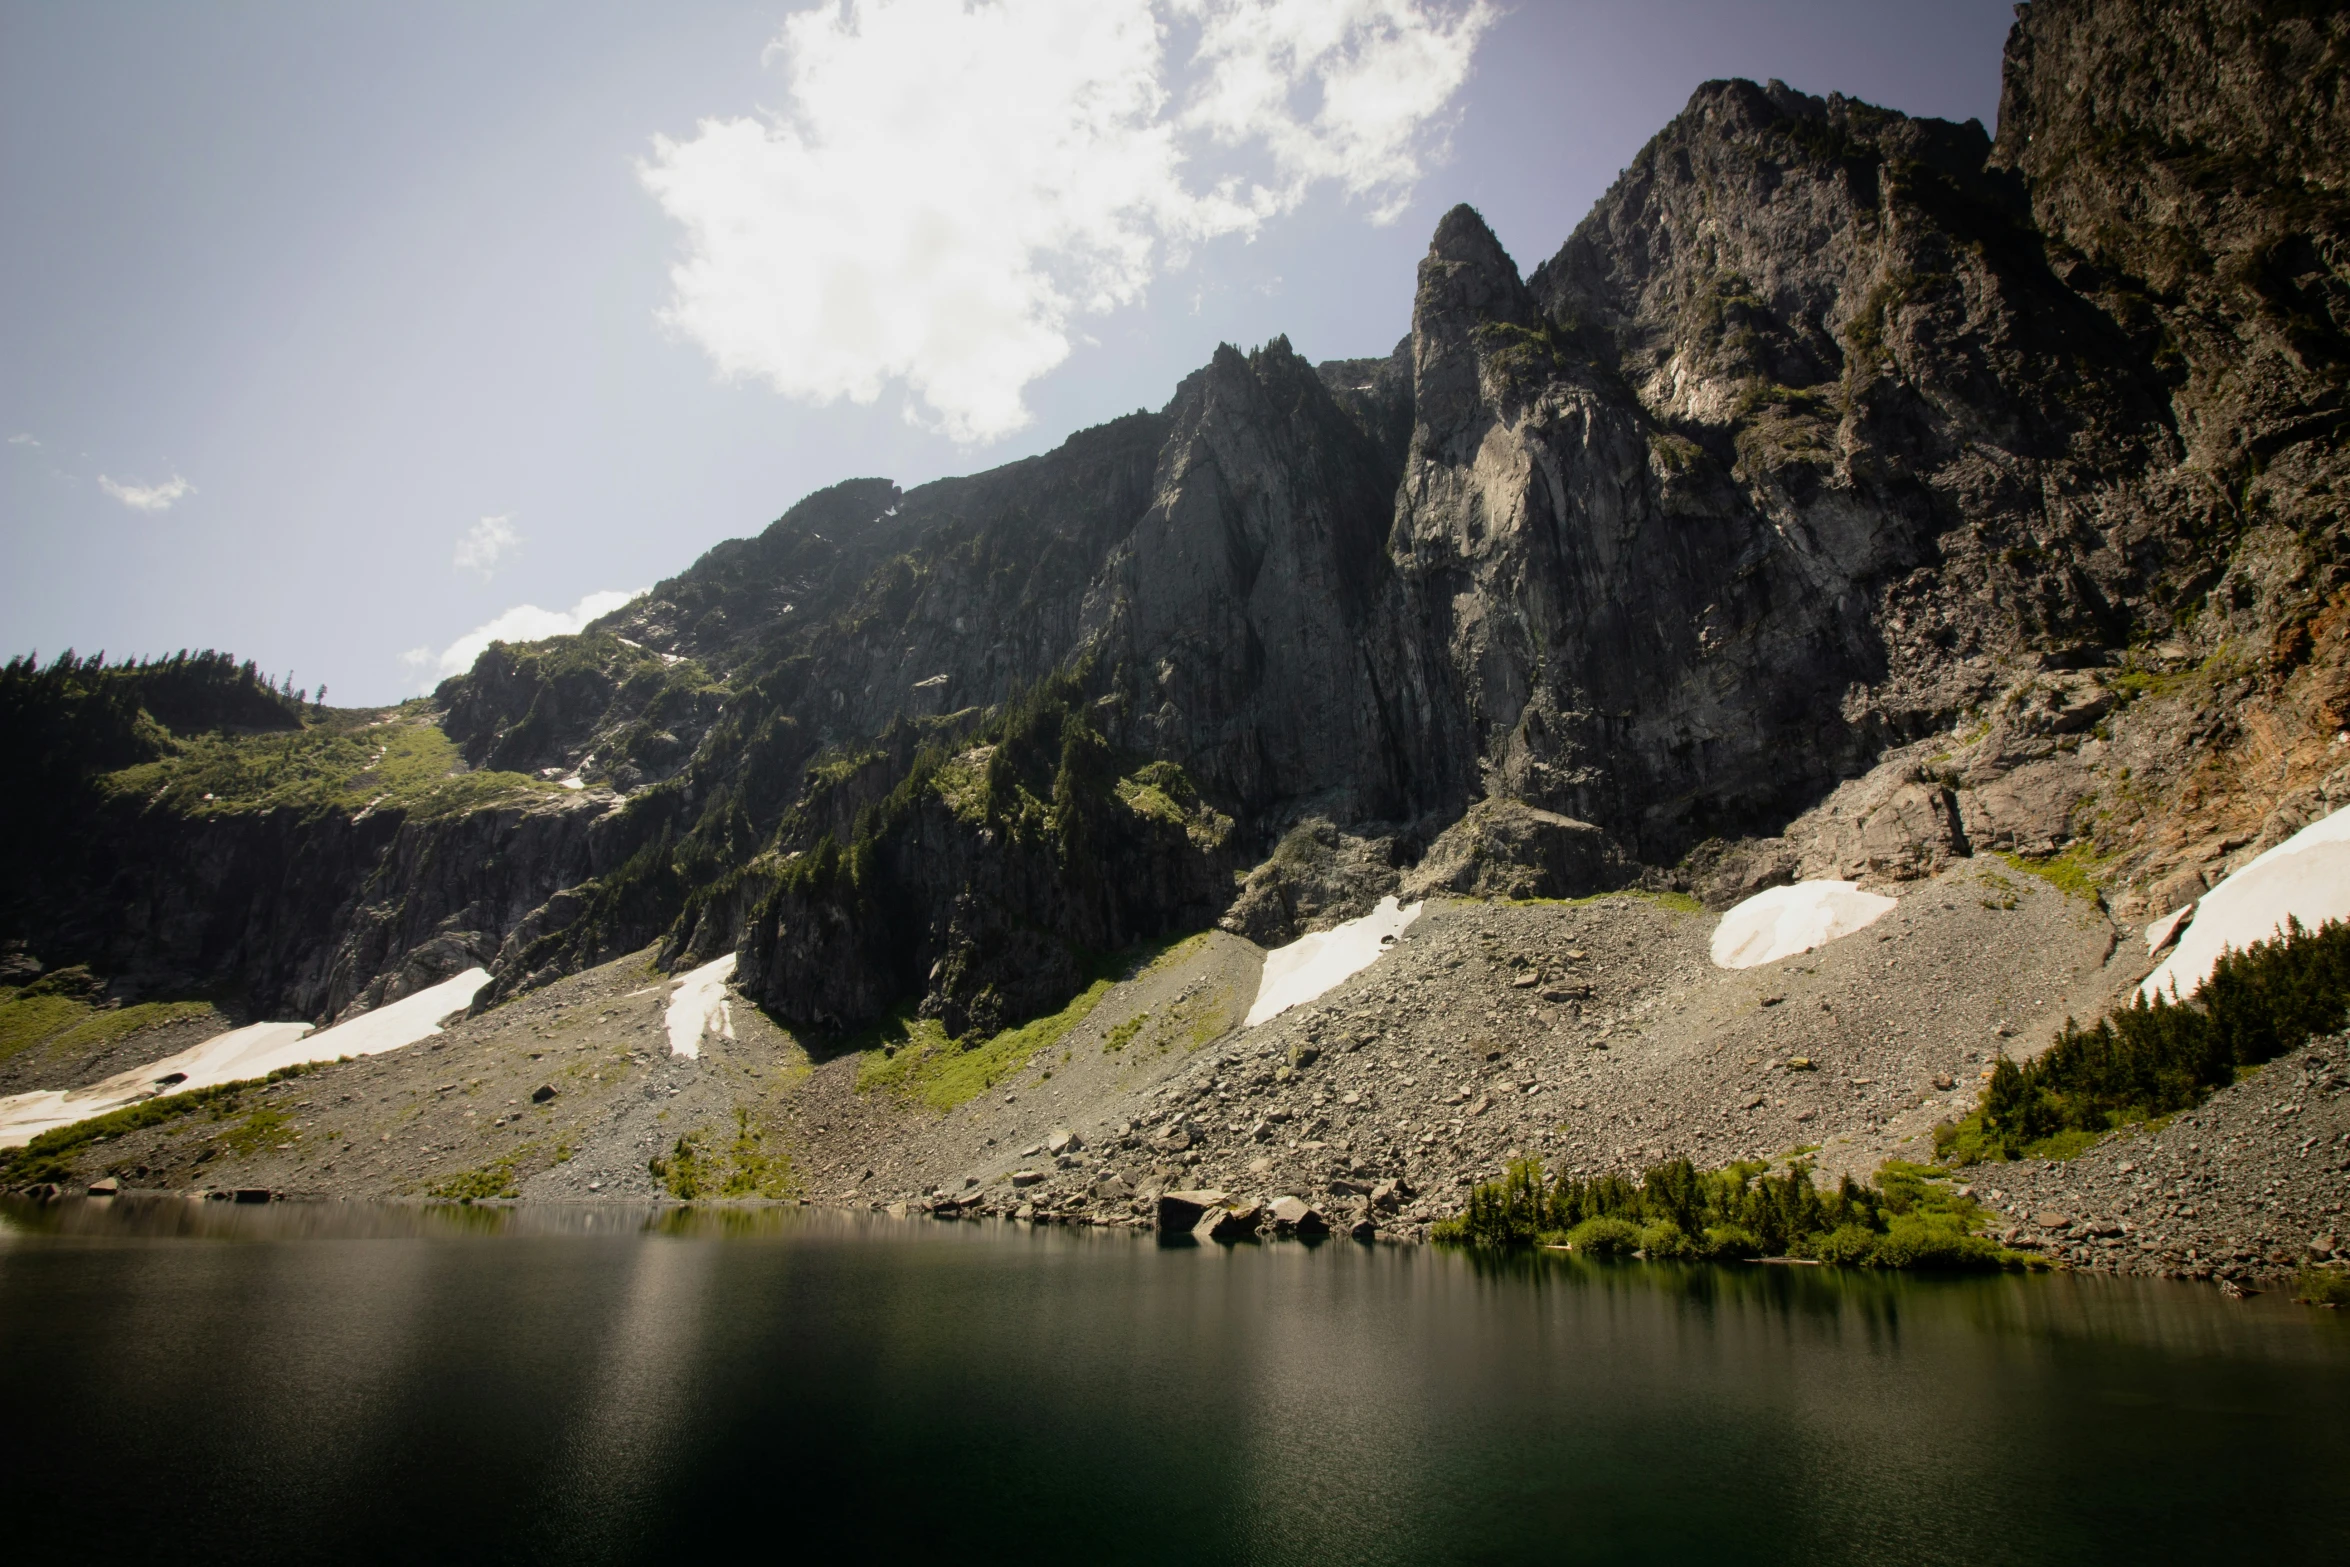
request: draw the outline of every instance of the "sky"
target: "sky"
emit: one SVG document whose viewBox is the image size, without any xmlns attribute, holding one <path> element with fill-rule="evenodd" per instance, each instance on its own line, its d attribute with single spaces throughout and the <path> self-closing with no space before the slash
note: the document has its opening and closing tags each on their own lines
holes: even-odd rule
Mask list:
<svg viewBox="0 0 2350 1567">
<path fill-rule="evenodd" d="M 1738 75 L 1994 127 L 2007 0 L 870 0 L 745 4 L 404 0 L 404 4 L 0 1 L 0 600 L 0 652 L 147 654 L 217 646 L 349 706 L 422 692 L 488 644 L 568 631 L 840 478 L 882 475 L 906 484 L 999 466 L 1136 407 L 1159 408 L 1223 340 L 1250 348 L 1282 333 L 1309 359 L 1385 354 L 1408 328 L 1414 270 L 1440 214 L 1466 200 L 1531 271 L 1703 80 Z"/>
</svg>

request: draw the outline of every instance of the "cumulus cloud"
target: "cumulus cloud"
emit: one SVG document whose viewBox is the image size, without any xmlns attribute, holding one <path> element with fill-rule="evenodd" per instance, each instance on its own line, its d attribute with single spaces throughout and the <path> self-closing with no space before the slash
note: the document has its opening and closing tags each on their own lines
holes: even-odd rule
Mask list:
<svg viewBox="0 0 2350 1567">
<path fill-rule="evenodd" d="M 901 383 L 940 429 L 962 443 L 995 439 L 1027 423 L 1023 389 L 1069 356 L 1075 318 L 1136 303 L 1158 272 L 1216 236 L 1252 234 L 1325 182 L 1368 204 L 1375 222 L 1394 218 L 1443 137 L 1448 106 L 1494 13 L 1485 0 L 836 0 L 788 19 L 769 52 L 782 62 L 787 107 L 761 116 L 703 120 L 689 140 L 657 137 L 641 178 L 685 236 L 662 321 L 708 353 L 721 373 L 813 402 L 871 402 Z"/>
<path fill-rule="evenodd" d="M 522 537 L 513 527 L 510 515 L 481 517 L 456 543 L 453 563 L 456 568 L 475 572 L 486 582 L 501 565 L 514 558 L 520 551 Z"/>
<path fill-rule="evenodd" d="M 400 657 L 420 679 L 420 689 L 429 689 L 441 680 L 465 672 L 492 642 L 523 643 L 576 632 L 650 590 L 591 592 L 568 610 L 549 610 L 527 604 L 514 607 L 436 651 L 425 645 L 410 649 Z"/>
<path fill-rule="evenodd" d="M 98 483 L 102 491 L 134 510 L 151 514 L 164 512 L 185 496 L 194 492 L 194 486 L 176 474 L 169 480 L 160 484 L 148 485 L 118 481 L 101 473 Z"/>
<path fill-rule="evenodd" d="M 1261 141 L 1271 155 L 1272 181 L 1251 192 L 1256 210 L 1293 208 L 1316 181 L 1335 181 L 1352 197 L 1372 200 L 1375 223 L 1399 217 L 1423 166 L 1428 133 L 1467 76 L 1474 48 L 1494 15 L 1483 2 L 1447 15 L 1413 0 L 1176 0 L 1176 10 L 1198 20 L 1201 81 L 1182 119 L 1228 147 Z"/>
</svg>

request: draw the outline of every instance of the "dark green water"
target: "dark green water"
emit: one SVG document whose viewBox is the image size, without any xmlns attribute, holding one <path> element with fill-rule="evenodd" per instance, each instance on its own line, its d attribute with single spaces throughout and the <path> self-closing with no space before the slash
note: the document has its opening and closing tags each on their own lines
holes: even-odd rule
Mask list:
<svg viewBox="0 0 2350 1567">
<path fill-rule="evenodd" d="M 1436 1251 L 1327 1245 L 1164 1250 L 1125 1235 L 771 1214 L 531 1213 L 96 1203 L 0 1214 L 0 1537 L 15 1562 L 407 1561 L 1766 1562 L 1936 1563 L 2350 1560 L 2350 1322 L 2269 1296 L 2232 1304 L 2208 1289 L 2084 1279 L 1893 1280 L 1810 1269 L 1585 1267 L 1562 1258 L 1488 1270 Z"/>
</svg>

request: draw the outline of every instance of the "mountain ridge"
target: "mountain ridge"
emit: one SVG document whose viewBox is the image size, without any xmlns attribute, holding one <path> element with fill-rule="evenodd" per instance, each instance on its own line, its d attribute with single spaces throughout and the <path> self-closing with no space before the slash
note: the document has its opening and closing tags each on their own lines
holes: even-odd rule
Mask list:
<svg viewBox="0 0 2350 1567">
<path fill-rule="evenodd" d="M 1418 273 L 1411 332 L 1388 358 L 1307 363 L 1285 339 L 1219 351 L 1169 399 L 996 470 L 914 487 L 852 479 L 806 496 L 758 536 L 726 542 L 578 637 L 490 650 L 400 723 L 435 722 L 472 770 L 541 781 L 494 811 L 440 819 L 266 815 L 234 826 L 113 795 L 58 808 L 79 860 L 18 862 L 1 933 L 43 962 L 241 987 L 255 1007 L 323 1018 L 397 997 L 478 961 L 498 975 L 484 1006 L 656 941 L 672 963 L 739 950 L 752 991 L 795 1026 L 854 1028 L 903 1003 L 975 1030 L 1058 1004 L 1096 947 L 1223 921 L 1271 943 L 1404 886 L 1569 895 L 1638 882 L 1720 901 L 1805 870 L 1898 880 L 1990 846 L 2091 857 L 2118 910 L 2157 912 L 2350 791 L 2331 737 L 2350 723 L 2339 494 L 2349 268 L 2339 250 L 2341 16 L 2284 4 L 2037 0 L 2010 38 L 1999 135 L 1767 83 L 1704 83 L 1553 253 L 1525 275 L 1470 208 L 1446 213 Z M 793 866 L 848 865 L 818 887 Z"/>
</svg>

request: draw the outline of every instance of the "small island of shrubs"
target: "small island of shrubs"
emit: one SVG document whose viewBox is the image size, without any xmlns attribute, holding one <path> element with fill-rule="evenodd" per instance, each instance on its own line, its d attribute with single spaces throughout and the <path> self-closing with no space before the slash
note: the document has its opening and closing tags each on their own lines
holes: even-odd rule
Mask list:
<svg viewBox="0 0 2350 1567">
<path fill-rule="evenodd" d="M 1970 1198 L 1946 1185 L 1946 1171 L 1933 1167 L 1891 1161 L 1871 1184 L 1845 1179 L 1832 1191 L 1815 1184 L 1809 1164 L 1798 1161 L 1775 1174 L 1761 1162 L 1743 1162 L 1704 1172 L 1682 1159 L 1650 1167 L 1637 1181 L 1623 1175 L 1545 1177 L 1539 1162 L 1529 1159 L 1511 1163 L 1501 1179 L 1476 1187 L 1461 1214 L 1436 1226 L 1432 1237 L 1440 1242 L 1489 1247 L 1562 1246 L 1588 1256 L 1725 1261 L 1781 1256 L 1846 1266 L 1929 1269 L 1974 1269 L 2030 1266 L 2039 1260 L 2004 1248 L 1975 1230 L 1991 1216 Z"/>
</svg>

